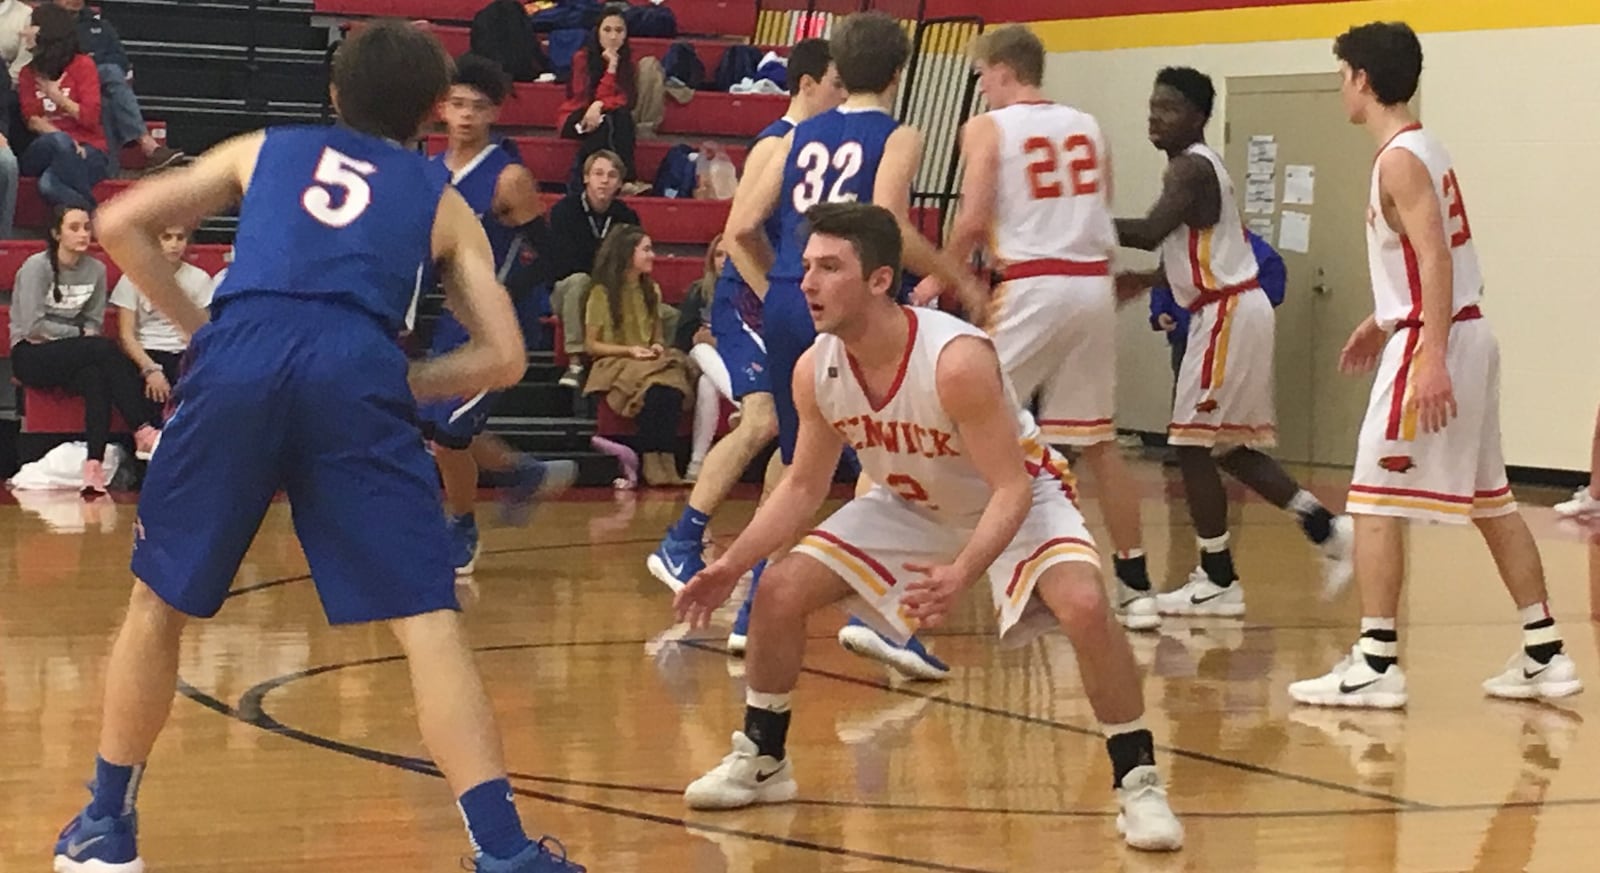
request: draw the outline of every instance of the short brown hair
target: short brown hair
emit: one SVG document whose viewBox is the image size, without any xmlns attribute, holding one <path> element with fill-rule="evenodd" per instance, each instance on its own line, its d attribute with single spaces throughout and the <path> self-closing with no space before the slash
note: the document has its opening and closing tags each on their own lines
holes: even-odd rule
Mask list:
<svg viewBox="0 0 1600 873">
<path fill-rule="evenodd" d="M 880 93 L 888 89 L 897 74 L 903 70 L 910 56 L 911 48 L 909 37 L 900 22 L 885 13 L 874 11 L 848 15 L 835 27 L 830 42 L 834 63 L 848 94 Z"/>
<path fill-rule="evenodd" d="M 337 112 L 345 124 L 362 132 L 403 142 L 413 139 L 447 93 L 453 78 L 453 63 L 436 37 L 408 22 L 395 19 L 380 19 L 365 25 L 339 47 L 333 63 L 331 82 L 337 93 Z"/>
<path fill-rule="evenodd" d="M 863 277 L 869 277 L 880 268 L 888 267 L 893 270 L 890 297 L 898 294 L 902 280 L 903 239 L 898 221 L 889 210 L 872 203 L 828 203 L 817 205 L 805 213 L 808 236 L 818 234 L 849 241 L 862 263 Z"/>
<path fill-rule="evenodd" d="M 1019 82 L 1025 85 L 1038 86 L 1042 83 L 1045 61 L 1045 50 L 1040 38 L 1023 24 L 1010 24 L 986 32 L 979 37 L 974 46 L 973 55 L 976 60 L 987 65 L 1002 65 L 1011 69 Z"/>
<path fill-rule="evenodd" d="M 583 174 L 586 178 L 593 166 L 598 160 L 608 160 L 621 176 L 626 176 L 628 169 L 626 164 L 618 154 L 610 150 L 602 149 L 596 151 L 588 156 L 583 163 Z"/>
</svg>

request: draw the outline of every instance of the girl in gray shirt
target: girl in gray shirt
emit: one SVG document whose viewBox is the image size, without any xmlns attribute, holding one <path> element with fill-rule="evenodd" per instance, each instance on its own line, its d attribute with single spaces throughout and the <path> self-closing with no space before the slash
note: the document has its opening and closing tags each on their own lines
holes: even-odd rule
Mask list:
<svg viewBox="0 0 1600 873">
<path fill-rule="evenodd" d="M 147 456 L 157 437 L 136 368 L 113 340 L 102 335 L 107 294 L 105 265 L 88 254 L 91 235 L 89 213 L 79 208 L 59 208 L 55 211 L 47 249 L 28 258 L 19 269 L 14 282 L 11 329 L 13 374 L 26 388 L 62 389 L 82 396 L 85 402 L 85 431 L 88 449 L 84 470 L 84 491 L 104 494 L 108 487 L 102 461 L 110 431 L 113 404 L 134 431 L 136 451 Z"/>
</svg>

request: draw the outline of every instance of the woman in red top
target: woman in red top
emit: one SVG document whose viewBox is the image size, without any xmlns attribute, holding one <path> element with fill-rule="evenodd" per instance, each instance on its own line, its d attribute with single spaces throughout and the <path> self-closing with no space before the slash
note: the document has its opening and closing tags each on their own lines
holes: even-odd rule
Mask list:
<svg viewBox="0 0 1600 873">
<path fill-rule="evenodd" d="M 582 168 L 589 155 L 602 150 L 612 151 L 623 159 L 625 180 L 636 179 L 635 162 L 636 127 L 631 111 L 636 95 L 636 69 L 628 40 L 624 12 L 627 5 L 614 3 L 606 6 L 594 32 L 583 49 L 575 55 L 565 101 L 560 108 L 558 123 L 562 137 L 579 140 L 579 150 L 569 178 L 569 191 L 582 190 Z"/>
<path fill-rule="evenodd" d="M 75 15 L 55 5 L 43 4 L 33 10 L 32 27 L 35 31 L 32 61 L 19 73 L 16 87 L 24 120 L 36 137 L 19 159 L 22 175 L 38 177 L 41 197 L 52 206 L 92 210 L 96 204 L 92 187 L 109 176 L 110 163 L 101 118 L 101 99 L 98 69 L 92 57 L 80 51 Z"/>
</svg>

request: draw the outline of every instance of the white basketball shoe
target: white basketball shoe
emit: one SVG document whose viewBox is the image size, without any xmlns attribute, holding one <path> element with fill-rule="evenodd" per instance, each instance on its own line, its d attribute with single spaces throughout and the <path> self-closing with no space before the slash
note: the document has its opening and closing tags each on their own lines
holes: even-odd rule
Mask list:
<svg viewBox="0 0 1600 873">
<path fill-rule="evenodd" d="M 1289 695 L 1298 702 L 1311 705 L 1387 709 L 1397 709 L 1405 706 L 1408 699 L 1405 677 L 1397 663 L 1390 664 L 1381 674 L 1371 667 L 1358 645 L 1327 674 L 1317 678 L 1293 682 L 1288 687 Z"/>
<path fill-rule="evenodd" d="M 688 786 L 683 794 L 688 806 L 693 809 L 736 809 L 759 804 L 783 803 L 795 799 L 798 789 L 789 762 L 760 754 L 756 745 L 741 731 L 732 734 L 733 749 L 718 766 Z"/>
<path fill-rule="evenodd" d="M 1146 765 L 1135 768 L 1127 773 L 1116 791 L 1119 804 L 1119 814 L 1116 821 L 1118 831 L 1130 847 L 1146 851 L 1176 851 L 1182 847 L 1184 836 L 1183 827 L 1169 806 L 1162 778 L 1155 766 Z"/>
<path fill-rule="evenodd" d="M 1151 630 L 1160 629 L 1161 619 L 1155 595 L 1149 590 L 1139 590 L 1129 587 L 1119 579 L 1116 583 L 1114 594 L 1115 600 L 1113 605 L 1116 617 L 1123 627 L 1129 630 Z"/>
<path fill-rule="evenodd" d="M 1154 599 L 1159 614 L 1181 616 L 1215 616 L 1238 617 L 1245 613 L 1245 604 L 1241 583 L 1237 578 L 1229 587 L 1221 587 L 1212 582 L 1203 569 L 1197 567 L 1191 573 L 1184 585 L 1175 590 L 1156 595 Z"/>
<path fill-rule="evenodd" d="M 1487 695 L 1505 699 L 1554 699 L 1569 696 L 1582 690 L 1582 681 L 1578 678 L 1575 663 L 1565 653 L 1557 654 L 1546 664 L 1540 664 L 1520 649 L 1508 662 L 1503 672 L 1483 682 L 1482 686 Z"/>
</svg>

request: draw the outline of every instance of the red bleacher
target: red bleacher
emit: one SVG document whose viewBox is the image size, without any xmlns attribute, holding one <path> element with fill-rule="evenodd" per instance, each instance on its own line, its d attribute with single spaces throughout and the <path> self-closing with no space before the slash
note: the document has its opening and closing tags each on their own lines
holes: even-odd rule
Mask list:
<svg viewBox="0 0 1600 873">
<path fill-rule="evenodd" d="M 519 151 L 523 162 L 539 182 L 554 183 L 565 183 L 577 154 L 577 141 L 544 136 L 517 136 L 511 138 Z M 638 143 L 636 148 L 637 176 L 644 181 L 653 182 L 658 168 L 675 142 L 662 140 L 645 140 Z M 433 134 L 425 141 L 428 154 L 439 154 L 445 150 L 448 138 L 443 134 Z M 727 146 L 726 151 L 741 173 L 748 150 L 742 146 Z"/>
<path fill-rule="evenodd" d="M 487 0 L 315 0 L 313 10 L 317 15 L 351 17 L 369 17 L 390 16 L 418 20 L 467 22 L 487 4 Z M 679 32 L 683 34 L 748 36 L 754 32 L 757 16 L 753 0 L 671 0 L 668 4 L 677 21 Z M 645 0 L 634 5 L 644 5 Z"/>
</svg>

